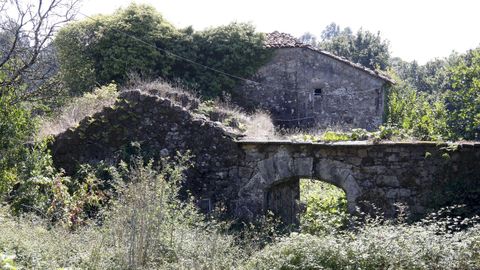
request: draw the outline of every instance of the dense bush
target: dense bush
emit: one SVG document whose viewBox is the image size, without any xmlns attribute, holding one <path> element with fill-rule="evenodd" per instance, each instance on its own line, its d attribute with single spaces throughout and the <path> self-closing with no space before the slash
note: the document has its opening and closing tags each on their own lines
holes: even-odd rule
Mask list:
<svg viewBox="0 0 480 270">
<path fill-rule="evenodd" d="M 417 91 L 402 81 L 398 81 L 397 85 L 392 86 L 389 90 L 388 97 L 387 112 L 387 126 L 393 126 L 401 129 L 405 136 L 422 140 L 436 140 L 447 139 L 451 136 L 449 128 L 447 124 L 448 111 L 446 109 L 442 97 L 429 96 L 428 94 Z"/>
<path fill-rule="evenodd" d="M 56 37 L 55 42 L 58 53 L 63 79 L 72 92 L 77 95 L 90 90 L 97 84 L 103 85 L 114 81 L 124 83 L 129 72 L 155 76 L 167 76 L 173 60 L 170 56 L 156 50 L 155 46 L 165 49 L 171 49 L 169 45 L 172 39 L 178 38 L 179 34 L 172 25 L 165 21 L 161 15 L 149 6 L 133 4 L 126 9 L 120 9 L 112 15 L 106 16 L 99 16 L 72 23 L 60 30 Z"/>
<path fill-rule="evenodd" d="M 18 182 L 23 172 L 22 163 L 28 155 L 29 150 L 27 142 L 33 134 L 35 125 L 31 119 L 28 110 L 21 104 L 15 104 L 15 96 L 12 91 L 0 87 L 0 197 L 10 191 L 14 184 Z"/>
<path fill-rule="evenodd" d="M 448 124 L 454 134 L 456 139 L 460 138 L 480 140 L 480 48 L 468 52 L 457 65 L 451 67 L 451 77 L 450 82 L 452 86 L 451 90 L 447 92 L 446 99 L 446 104 L 449 111 Z"/>
<path fill-rule="evenodd" d="M 300 184 L 300 199 L 301 203 L 305 204 L 306 208 L 300 217 L 301 230 L 303 233 L 320 234 L 331 233 L 332 231 L 342 229 L 346 224 L 348 219 L 346 195 L 344 191 L 332 185 L 315 180 L 307 179 L 301 179 Z"/>
<path fill-rule="evenodd" d="M 180 49 L 183 51 L 193 51 L 195 54 L 194 58 L 196 62 L 229 74 L 246 78 L 255 73 L 260 66 L 268 59 L 270 52 L 264 48 L 263 42 L 264 38 L 263 34 L 255 32 L 255 27 L 249 24 L 239 23 L 231 23 L 231 24 L 193 33 L 191 37 L 183 37 L 192 42 L 185 43 L 186 47 Z M 224 92 L 229 93 L 234 86 L 239 83 L 238 79 L 211 70 L 206 68 L 183 61 L 179 61 L 174 71 L 174 76 L 192 88 L 196 89 L 205 96 L 210 97 L 214 97 L 218 96 Z M 191 72 L 187 76 L 185 76 L 185 71 Z"/>
<path fill-rule="evenodd" d="M 125 9 L 120 9 L 112 15 L 96 17 L 73 23 L 63 28 L 57 36 L 55 41 L 64 80 L 75 95 L 90 90 L 97 84 L 101 85 L 114 81 L 123 84 L 128 78 L 129 74 L 135 73 L 144 77 L 161 77 L 171 80 L 177 80 L 209 97 L 219 96 L 223 91 L 229 92 L 238 81 L 231 77 L 225 76 L 222 72 L 244 77 L 251 75 L 267 58 L 269 54 L 263 46 L 263 35 L 255 32 L 253 25 L 236 23 L 199 32 L 195 32 L 192 28 L 176 29 L 169 23 L 153 8 L 149 6 L 132 4 Z M 217 72 L 209 68 L 221 71 Z"/>
<path fill-rule="evenodd" d="M 365 226 L 355 233 L 349 232 L 319 236 L 304 234 L 293 234 L 277 243 L 268 247 L 251 257 L 247 264 L 247 269 L 478 269 L 480 265 L 480 229 L 478 225 L 468 230 L 454 233 L 446 233 L 437 225 L 416 224 L 412 225 L 398 224 L 376 224 Z"/>
<path fill-rule="evenodd" d="M 118 168 L 116 176 L 118 181 L 116 187 L 117 199 L 104 214 L 100 226 L 94 224 L 78 227 L 73 231 L 59 223 L 46 223 L 45 219 L 33 216 L 13 219 L 3 208 L 0 215 L 0 248 L 5 254 L 14 255 L 16 264 L 20 267 L 31 269 L 53 269 L 70 267 L 84 269 L 228 269 L 241 263 L 243 254 L 240 247 L 234 245 L 233 237 L 219 233 L 222 224 L 211 222 L 204 222 L 204 217 L 198 213 L 191 203 L 178 200 L 178 193 L 183 171 L 188 164 L 184 158 L 169 162 L 161 161 L 157 171 L 151 162 L 146 164 L 141 158 L 135 158 L 129 165 L 123 164 Z"/>
<path fill-rule="evenodd" d="M 397 78 L 397 84 L 391 88 L 388 96 L 387 115 L 388 124 L 397 127 L 412 137 L 425 140 L 436 140 L 440 139 L 455 140 L 463 139 L 472 140 L 478 140 L 480 135 L 480 85 L 479 81 L 480 75 L 480 49 L 478 48 L 461 55 L 454 54 L 448 59 L 443 61 L 429 62 L 425 66 L 412 68 L 424 71 L 410 73 L 403 68 L 396 68 L 404 80 Z M 426 93 L 421 91 L 431 92 Z"/>
</svg>

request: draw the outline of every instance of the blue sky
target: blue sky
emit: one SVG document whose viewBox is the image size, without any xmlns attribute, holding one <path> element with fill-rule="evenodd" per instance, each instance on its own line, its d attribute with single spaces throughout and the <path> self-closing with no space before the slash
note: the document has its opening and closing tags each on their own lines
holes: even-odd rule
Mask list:
<svg viewBox="0 0 480 270">
<path fill-rule="evenodd" d="M 147 3 L 152 5 L 177 27 L 183 27 L 191 25 L 198 30 L 208 27 L 226 24 L 233 21 L 254 23 L 259 31 L 268 32 L 276 30 L 299 36 L 305 32 L 310 32 L 318 36 L 328 23 L 335 22 L 343 27 L 348 26 L 355 31 L 360 27 L 375 32 L 380 31 L 382 36 L 390 41 L 390 48 L 393 56 L 398 56 L 408 61 L 415 60 L 423 63 L 436 57 L 446 57 L 453 51 L 462 52 L 480 45 L 480 1 L 470 0 L 460 0 L 452 1 L 440 0 L 436 1 L 426 0 L 381 1 L 377 0 L 332 0 L 326 1 L 300 0 L 290 1 L 278 0 L 274 1 L 250 0 L 235 1 L 221 0 L 137 0 L 136 3 Z M 132 1 L 128 0 L 85 0 L 81 11 L 88 15 L 100 13 L 111 13 L 117 8 L 126 6 Z"/>
</svg>

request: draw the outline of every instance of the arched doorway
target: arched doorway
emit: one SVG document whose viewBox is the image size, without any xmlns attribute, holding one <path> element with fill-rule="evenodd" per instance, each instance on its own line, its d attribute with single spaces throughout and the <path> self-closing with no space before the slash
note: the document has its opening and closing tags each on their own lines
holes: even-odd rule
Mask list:
<svg viewBox="0 0 480 270">
<path fill-rule="evenodd" d="M 271 212 L 277 217 L 285 224 L 299 225 L 299 201 L 300 197 L 299 178 L 292 178 L 277 182 L 270 186 L 265 193 L 265 202 L 266 210 Z"/>
<path fill-rule="evenodd" d="M 285 224 L 300 225 L 302 221 L 300 217 L 307 217 L 311 223 L 315 219 L 316 211 L 323 211 L 326 213 L 318 213 L 318 216 L 337 212 L 342 215 L 347 213 L 347 199 L 346 192 L 342 189 L 334 185 L 321 180 L 306 178 L 295 177 L 288 179 L 278 181 L 271 185 L 265 192 L 264 204 L 267 211 L 271 211 L 276 216 Z M 303 215 L 306 211 L 307 216 Z M 333 217 L 336 215 L 330 215 Z"/>
</svg>

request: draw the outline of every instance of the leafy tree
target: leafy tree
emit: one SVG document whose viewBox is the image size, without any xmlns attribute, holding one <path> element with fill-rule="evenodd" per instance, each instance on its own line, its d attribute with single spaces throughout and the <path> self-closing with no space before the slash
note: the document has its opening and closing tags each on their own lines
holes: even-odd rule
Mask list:
<svg viewBox="0 0 480 270">
<path fill-rule="evenodd" d="M 387 124 L 399 128 L 404 131 L 405 135 L 413 137 L 422 140 L 437 140 L 449 138 L 451 135 L 447 126 L 447 111 L 442 98 L 429 95 L 425 93 L 419 92 L 413 88 L 407 83 L 396 77 L 397 84 L 389 88 L 387 112 Z"/>
<path fill-rule="evenodd" d="M 325 27 L 325 29 L 323 30 L 321 35 L 322 41 L 331 40 L 341 34 L 340 27 L 340 26 L 333 22 L 332 23 Z"/>
<path fill-rule="evenodd" d="M 187 41 L 183 43 L 189 48 L 182 48 L 181 51 L 188 51 L 193 49 L 194 53 L 190 53 L 190 57 L 194 57 L 195 61 L 201 64 L 215 69 L 222 72 L 218 72 L 182 60 L 178 61 L 173 75 L 178 78 L 191 87 L 196 89 L 203 95 L 207 97 L 215 97 L 220 95 L 224 92 L 228 93 L 238 83 L 238 79 L 224 74 L 226 73 L 241 77 L 248 77 L 256 72 L 261 65 L 269 58 L 271 52 L 264 48 L 264 35 L 260 33 L 255 32 L 255 28 L 251 24 L 239 23 L 232 23 L 227 25 L 209 29 L 184 36 Z M 185 70 L 190 71 L 187 77 L 183 74 Z"/>
<path fill-rule="evenodd" d="M 119 9 L 111 16 L 98 16 L 73 23 L 61 29 L 55 40 L 55 44 L 58 50 L 63 78 L 70 90 L 77 95 L 90 90 L 97 84 L 102 85 L 114 81 L 121 83 L 126 81 L 129 73 L 136 73 L 148 76 L 165 76 L 169 74 L 170 66 L 173 62 L 173 58 L 169 55 L 156 49 L 155 46 L 164 49 L 170 50 L 170 43 L 178 34 L 174 27 L 169 23 L 151 6 L 132 4 L 125 9 Z"/>
<path fill-rule="evenodd" d="M 97 84 L 104 84 L 113 80 L 121 84 L 127 80 L 130 72 L 149 77 L 162 77 L 166 79 L 178 81 L 208 97 L 215 97 L 233 88 L 239 80 L 225 73 L 241 77 L 247 77 L 255 72 L 260 65 L 268 58 L 269 53 L 263 46 L 263 35 L 256 32 L 254 27 L 249 24 L 235 23 L 198 32 L 189 27 L 185 29 L 176 29 L 164 19 L 154 8 L 149 6 L 132 4 L 125 9 L 121 9 L 108 16 L 100 16 L 71 24 L 61 30 L 55 41 L 58 49 L 62 72 L 65 82 L 75 94 L 90 90 Z"/>
<path fill-rule="evenodd" d="M 308 44 L 313 46 L 317 46 L 317 38 L 312 34 L 308 32 L 307 32 L 300 36 L 299 40 L 303 43 Z"/>
<path fill-rule="evenodd" d="M 448 83 L 449 71 L 448 72 L 449 63 L 454 61 L 454 54 L 448 59 L 435 59 L 428 62 L 424 65 L 419 65 L 416 61 L 408 62 L 402 60 L 398 57 L 391 59 L 390 64 L 400 78 L 411 86 L 419 91 L 430 93 L 438 93 L 443 92 L 450 87 Z"/>
<path fill-rule="evenodd" d="M 333 24 L 328 25 L 322 33 L 322 42 L 320 42 L 318 46 L 322 49 L 329 51 L 337 55 L 345 57 L 350 60 L 372 69 L 380 69 L 384 70 L 388 67 L 390 54 L 389 53 L 389 44 L 387 40 L 382 39 L 379 31 L 375 34 L 366 30 L 360 29 L 354 35 L 349 27 L 340 31 L 340 27 L 334 23 Z"/>
<path fill-rule="evenodd" d="M 480 140 L 480 47 L 468 52 L 456 65 L 452 66 L 450 70 L 451 74 L 450 81 L 452 89 L 447 92 L 446 99 L 447 107 L 450 113 L 449 115 L 448 124 L 455 134 L 457 138 L 471 139 Z"/>
<path fill-rule="evenodd" d="M 10 102 L 15 103 L 56 97 L 59 91 L 58 81 L 53 81 L 57 69 L 54 49 L 50 44 L 58 28 L 75 17 L 78 0 L 71 1 L 67 0 L 17 1 L 8 1 L 2 0 L 0 4 L 0 71 L 2 75 L 0 86 L 3 92 L 7 91 L 14 91 L 14 96 L 10 96 Z"/>
</svg>

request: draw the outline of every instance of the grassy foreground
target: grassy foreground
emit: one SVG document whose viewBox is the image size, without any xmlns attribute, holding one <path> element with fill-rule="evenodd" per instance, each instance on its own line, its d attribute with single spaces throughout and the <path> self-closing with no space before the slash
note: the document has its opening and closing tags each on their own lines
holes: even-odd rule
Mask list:
<svg viewBox="0 0 480 270">
<path fill-rule="evenodd" d="M 347 226 L 339 226 L 349 220 L 342 214 L 332 222 L 323 222 L 320 227 L 314 225 L 314 214 L 303 218 L 308 221 L 301 232 L 280 234 L 271 223 L 244 226 L 244 231 L 231 231 L 229 223 L 216 221 L 212 218 L 205 220 L 190 202 L 184 202 L 177 199 L 184 166 L 181 162 L 171 163 L 163 162 L 159 168 L 136 158 L 130 165 L 122 164 L 121 181 L 116 184 L 117 197 L 103 212 L 85 225 L 72 228 L 58 221 L 53 223 L 38 215 L 28 215 L 21 217 L 13 217 L 6 206 L 0 209 L 0 269 L 480 269 L 480 226 L 476 220 L 451 220 L 441 213 L 434 214 L 418 223 L 406 224 L 401 214 L 398 220 L 387 221 L 377 218 L 367 218 L 362 222 L 354 222 Z M 334 201 L 334 210 L 343 205 L 342 200 L 333 200 L 330 195 L 336 192 L 327 189 L 328 196 L 321 198 L 318 205 L 325 208 L 329 199 Z M 327 214 L 318 216 L 333 218 L 337 212 L 329 210 Z"/>
</svg>

